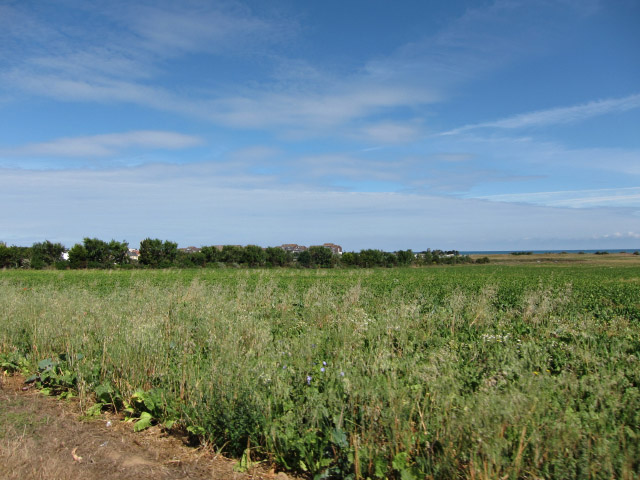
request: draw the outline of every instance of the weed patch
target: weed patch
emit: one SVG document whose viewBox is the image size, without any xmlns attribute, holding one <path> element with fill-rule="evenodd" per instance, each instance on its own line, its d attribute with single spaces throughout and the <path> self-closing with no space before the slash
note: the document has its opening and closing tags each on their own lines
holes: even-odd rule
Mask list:
<svg viewBox="0 0 640 480">
<path fill-rule="evenodd" d="M 0 299 L 6 328 L 0 330 L 0 361 L 3 369 L 37 372 L 30 380 L 52 395 L 77 394 L 87 414 L 109 409 L 125 412 L 137 431 L 155 424 L 181 429 L 243 460 L 240 469 L 265 461 L 317 478 L 570 478 L 630 478 L 640 475 L 640 374 L 639 284 L 627 280 L 639 276 L 633 267 L 593 268 L 586 266 L 490 266 L 446 268 L 345 271 L 246 270 L 74 272 L 9 272 Z"/>
</svg>

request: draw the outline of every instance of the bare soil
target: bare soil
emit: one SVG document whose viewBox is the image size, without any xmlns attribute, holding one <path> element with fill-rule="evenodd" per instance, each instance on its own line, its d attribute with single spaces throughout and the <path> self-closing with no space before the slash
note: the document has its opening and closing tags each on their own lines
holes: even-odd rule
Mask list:
<svg viewBox="0 0 640 480">
<path fill-rule="evenodd" d="M 206 447 L 193 448 L 186 445 L 186 438 L 168 434 L 156 426 L 134 434 L 132 425 L 111 414 L 104 414 L 94 419 L 87 419 L 82 416 L 77 402 L 47 397 L 33 389 L 27 389 L 21 376 L 7 376 L 0 372 L 0 479 L 49 479 L 53 480 L 118 479 L 214 479 L 246 480 L 251 479 L 285 480 L 291 477 L 281 472 L 277 473 L 261 465 L 244 474 L 233 470 L 237 461 L 225 458 Z"/>
</svg>

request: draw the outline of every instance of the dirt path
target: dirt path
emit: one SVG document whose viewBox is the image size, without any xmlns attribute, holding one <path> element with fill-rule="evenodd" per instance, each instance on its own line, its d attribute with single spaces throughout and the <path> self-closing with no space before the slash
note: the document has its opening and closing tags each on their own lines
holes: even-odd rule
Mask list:
<svg viewBox="0 0 640 480">
<path fill-rule="evenodd" d="M 106 416 L 93 420 L 82 420 L 77 404 L 46 397 L 34 390 L 23 391 L 24 384 L 20 377 L 6 377 L 0 371 L 0 479 L 49 479 L 53 480 L 120 479 L 214 479 L 246 480 L 251 479 L 285 480 L 294 478 L 281 473 L 257 469 L 249 473 L 239 473 L 232 470 L 236 462 L 216 455 L 209 449 L 196 449 L 186 446 L 180 438 L 163 434 L 157 426 L 142 432 L 133 433 L 131 425 Z"/>
</svg>

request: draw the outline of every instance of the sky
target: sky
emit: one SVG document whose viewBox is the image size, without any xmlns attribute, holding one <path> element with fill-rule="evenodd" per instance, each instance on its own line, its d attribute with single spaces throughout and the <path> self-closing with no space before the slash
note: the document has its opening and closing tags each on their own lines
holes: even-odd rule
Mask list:
<svg viewBox="0 0 640 480">
<path fill-rule="evenodd" d="M 334 241 L 348 251 L 375 248 L 391 251 L 401 249 L 515 250 L 640 248 L 640 4 L 637 0 L 405 1 L 166 1 L 0 0 L 0 219 L 0 242 L 27 246 L 46 239 L 69 247 L 87 237 L 129 242 L 134 247 L 146 237 L 176 241 L 181 247 L 226 244 L 273 246 L 288 243 L 311 245 Z"/>
</svg>

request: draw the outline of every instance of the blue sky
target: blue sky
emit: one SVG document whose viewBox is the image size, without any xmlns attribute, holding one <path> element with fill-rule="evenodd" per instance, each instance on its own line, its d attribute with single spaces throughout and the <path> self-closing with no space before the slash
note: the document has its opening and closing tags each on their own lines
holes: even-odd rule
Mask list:
<svg viewBox="0 0 640 480">
<path fill-rule="evenodd" d="M 158 1 L 0 0 L 0 223 L 0 241 L 21 246 L 48 239 L 70 246 L 87 236 L 128 241 L 133 247 L 146 237 L 176 240 L 181 246 L 223 244 L 340 243 L 346 250 L 453 248 L 464 250 L 640 248 L 640 16 L 640 1 L 620 0 L 394 2 L 377 0 L 341 2 L 257 1 Z"/>
</svg>

